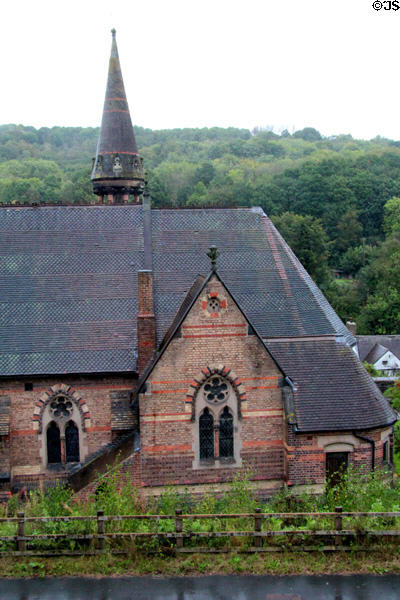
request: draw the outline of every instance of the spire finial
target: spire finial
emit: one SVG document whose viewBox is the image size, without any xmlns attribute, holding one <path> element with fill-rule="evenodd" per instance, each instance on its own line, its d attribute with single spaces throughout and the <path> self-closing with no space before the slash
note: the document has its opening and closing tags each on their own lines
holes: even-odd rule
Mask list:
<svg viewBox="0 0 400 600">
<path fill-rule="evenodd" d="M 220 254 L 217 249 L 216 245 L 212 245 L 209 250 L 207 254 L 211 261 L 212 271 L 216 271 L 217 265 L 217 258 L 218 258 Z"/>
<path fill-rule="evenodd" d="M 113 39 L 115 39 L 116 35 L 116 29 L 114 28 L 112 28 L 111 31 Z"/>
</svg>

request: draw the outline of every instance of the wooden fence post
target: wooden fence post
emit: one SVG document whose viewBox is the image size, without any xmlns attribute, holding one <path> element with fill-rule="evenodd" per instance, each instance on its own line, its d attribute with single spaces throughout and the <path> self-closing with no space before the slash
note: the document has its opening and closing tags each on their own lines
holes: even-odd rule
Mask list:
<svg viewBox="0 0 400 600">
<path fill-rule="evenodd" d="M 105 531 L 104 512 L 103 510 L 98 510 L 97 513 L 97 548 L 100 550 L 104 550 L 105 544 L 105 540 L 104 535 Z"/>
<path fill-rule="evenodd" d="M 22 539 L 19 538 L 24 537 L 25 537 L 25 516 L 24 512 L 18 512 L 17 514 L 18 520 L 18 524 L 17 545 L 17 550 L 20 552 L 25 552 L 26 550 L 26 541 Z"/>
<path fill-rule="evenodd" d="M 341 514 L 343 510 L 343 509 L 340 505 L 339 507 L 335 507 L 335 511 L 336 515 L 334 521 L 334 526 L 337 531 L 341 531 L 343 528 L 343 518 Z M 335 536 L 335 545 L 341 545 L 342 541 L 341 537 L 337 536 Z"/>
<path fill-rule="evenodd" d="M 262 518 L 260 515 L 261 511 L 261 509 L 256 507 L 255 511 L 254 524 L 254 528 L 255 532 L 261 532 Z M 262 538 L 259 536 L 255 536 L 254 540 L 254 544 L 257 548 L 262 546 Z"/>
<path fill-rule="evenodd" d="M 175 532 L 178 533 L 182 533 L 183 531 L 183 525 L 182 510 L 180 509 L 176 509 L 175 513 L 176 517 Z M 177 537 L 176 540 L 177 547 L 183 547 L 183 538 L 181 537 Z"/>
</svg>

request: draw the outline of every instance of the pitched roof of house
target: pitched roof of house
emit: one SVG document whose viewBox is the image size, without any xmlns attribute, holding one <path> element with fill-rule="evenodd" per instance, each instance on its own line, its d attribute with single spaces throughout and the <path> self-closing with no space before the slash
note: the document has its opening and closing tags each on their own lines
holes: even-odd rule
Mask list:
<svg viewBox="0 0 400 600">
<path fill-rule="evenodd" d="M 389 352 L 388 348 L 385 347 L 380 344 L 375 344 L 372 348 L 370 352 L 368 354 L 365 359 L 368 363 L 373 364 L 379 360 L 381 358 L 388 352 Z"/>
<path fill-rule="evenodd" d="M 389 350 L 400 359 L 400 335 L 357 335 L 358 350 L 361 361 L 366 361 L 372 364 L 378 360 L 384 354 Z"/>
<path fill-rule="evenodd" d="M 114 206 L 65 206 L 0 208 L 0 374 L 4 376 L 40 374 L 135 371 L 136 365 L 137 270 L 144 268 L 144 207 L 132 205 Z M 158 342 L 162 340 L 198 273 L 209 270 L 208 248 L 215 243 L 220 252 L 219 271 L 241 308 L 264 339 L 310 336 L 342 336 L 351 343 L 354 339 L 342 323 L 265 214 L 258 209 L 151 210 L 151 245 Z"/>
<path fill-rule="evenodd" d="M 390 425 L 396 420 L 396 416 L 388 401 L 382 394 L 351 348 L 334 340 L 299 341 L 269 342 L 267 347 L 295 384 L 294 399 L 295 418 L 298 429 L 303 432 L 316 431 L 360 430 Z"/>
</svg>

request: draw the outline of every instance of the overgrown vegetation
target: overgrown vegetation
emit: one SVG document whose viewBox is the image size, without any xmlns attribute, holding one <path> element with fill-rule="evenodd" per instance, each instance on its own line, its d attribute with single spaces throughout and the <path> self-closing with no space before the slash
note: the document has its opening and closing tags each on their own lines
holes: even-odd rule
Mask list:
<svg viewBox="0 0 400 600">
<path fill-rule="evenodd" d="M 171 515 L 171 519 L 129 519 L 106 522 L 106 532 L 135 532 L 152 534 L 175 531 L 175 510 L 180 509 L 186 514 L 233 514 L 254 513 L 257 506 L 264 513 L 301 512 L 333 512 L 336 506 L 341 506 L 345 512 L 400 512 L 400 484 L 397 478 L 388 486 L 389 473 L 380 470 L 370 473 L 350 468 L 337 485 L 327 488 L 322 496 L 308 494 L 294 495 L 291 490 L 283 490 L 267 501 L 258 501 L 253 486 L 246 473 L 239 474 L 230 485 L 228 490 L 220 497 L 211 491 L 198 499 L 186 493 L 178 494 L 173 487 L 164 489 L 158 498 L 145 500 L 116 467 L 107 479 L 103 478 L 95 496 L 85 502 L 76 501 L 71 490 L 60 485 L 46 491 L 40 490 L 32 492 L 24 502 L 15 495 L 4 508 L 2 516 L 14 516 L 23 509 L 26 517 L 76 516 L 80 515 L 95 516 L 98 509 L 103 509 L 106 515 Z M 229 518 L 209 518 L 184 519 L 184 532 L 194 532 L 254 531 L 254 517 Z M 83 520 L 48 522 L 27 522 L 27 534 L 53 534 L 57 533 L 88 534 L 96 532 L 96 518 L 88 522 Z M 290 531 L 300 528 L 310 530 L 332 529 L 332 517 L 317 518 L 312 516 L 291 520 L 273 516 L 263 520 L 263 530 Z M 358 519 L 346 518 L 346 528 L 371 529 L 399 528 L 400 518 L 387 519 L 363 517 Z M 135 542 L 134 551 L 145 553 L 149 550 L 165 550 L 174 546 L 174 538 L 162 539 L 148 536 Z M 35 549 L 45 550 L 57 543 L 65 549 L 65 541 L 37 540 L 33 542 Z M 0 523 L 0 535 L 14 535 L 16 523 Z M 226 545 L 227 540 L 224 536 L 207 541 L 212 547 Z M 125 543 L 112 541 L 113 548 L 133 550 L 132 542 Z M 251 538 L 244 537 L 232 542 L 242 548 L 253 542 Z M 0 545 L 0 550 L 13 550 L 13 542 L 2 541 Z M 70 540 L 67 547 L 72 551 L 76 548 L 76 541 Z M 281 541 L 278 536 L 273 543 Z"/>
</svg>

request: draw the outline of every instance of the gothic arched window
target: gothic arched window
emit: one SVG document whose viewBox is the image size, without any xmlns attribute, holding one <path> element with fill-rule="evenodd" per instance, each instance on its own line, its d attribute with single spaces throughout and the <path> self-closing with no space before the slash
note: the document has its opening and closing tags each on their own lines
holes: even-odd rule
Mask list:
<svg viewBox="0 0 400 600">
<path fill-rule="evenodd" d="M 69 421 L 65 429 L 65 440 L 66 458 L 66 462 L 79 462 L 80 458 L 79 445 L 79 432 L 78 428 L 73 421 Z"/>
<path fill-rule="evenodd" d="M 229 410 L 229 409 L 226 405 L 223 411 L 220 416 L 219 421 L 219 454 L 220 458 L 233 458 L 234 454 L 233 427 L 233 417 Z"/>
<path fill-rule="evenodd" d="M 57 424 L 53 420 L 49 425 L 46 432 L 47 440 L 47 462 L 50 464 L 61 463 L 61 447 L 60 430 Z"/>
<path fill-rule="evenodd" d="M 90 420 L 86 417 L 89 413 L 86 404 L 81 402 L 81 398 L 71 388 L 64 392 L 65 385 L 56 385 L 47 393 L 49 397 L 39 413 L 38 433 L 40 441 L 42 462 L 44 467 L 53 470 L 56 465 L 58 469 L 70 470 L 72 463 L 79 463 L 87 457 L 87 449 L 85 431 L 85 425 Z"/>
<path fill-rule="evenodd" d="M 199 437 L 200 455 L 200 459 L 207 459 L 214 458 L 214 421 L 213 417 L 210 413 L 208 408 L 205 408 L 199 419 Z"/>
</svg>

